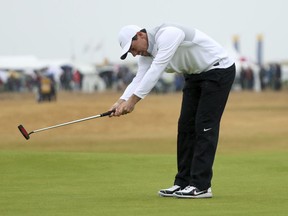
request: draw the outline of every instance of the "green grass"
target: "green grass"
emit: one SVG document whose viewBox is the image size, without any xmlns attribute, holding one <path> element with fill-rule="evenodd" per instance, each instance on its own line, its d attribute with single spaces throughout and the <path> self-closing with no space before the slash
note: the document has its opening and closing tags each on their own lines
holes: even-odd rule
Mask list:
<svg viewBox="0 0 288 216">
<path fill-rule="evenodd" d="M 164 198 L 158 197 L 157 192 L 160 188 L 170 186 L 173 180 L 176 169 L 175 156 L 169 155 L 116 154 L 110 153 L 48 152 L 0 151 L 0 170 L 1 174 L 0 187 L 0 216 L 16 216 L 21 215 L 38 216 L 79 215 L 124 216 L 182 215 L 208 216 L 239 215 L 251 216 L 260 215 L 287 215 L 288 209 L 288 191 L 287 187 L 288 177 L 288 161 L 287 152 L 256 153 L 226 154 L 218 154 L 214 166 L 213 191 L 214 195 L 213 199 L 199 200 L 187 200 L 172 198 Z"/>
</svg>

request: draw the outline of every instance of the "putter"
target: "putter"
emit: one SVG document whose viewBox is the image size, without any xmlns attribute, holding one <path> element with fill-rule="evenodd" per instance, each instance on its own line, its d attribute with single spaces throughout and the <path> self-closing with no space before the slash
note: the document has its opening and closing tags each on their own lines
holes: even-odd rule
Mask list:
<svg viewBox="0 0 288 216">
<path fill-rule="evenodd" d="M 52 126 L 39 129 L 34 130 L 28 133 L 26 129 L 25 129 L 23 125 L 19 125 L 18 128 L 21 133 L 25 138 L 27 140 L 29 139 L 31 134 L 47 130 L 51 129 L 68 125 L 76 123 L 93 119 L 110 115 L 112 113 L 116 111 L 114 110 L 110 111 L 108 111 L 100 114 L 88 117 L 76 120 L 64 123 L 59 124 Z"/>
</svg>

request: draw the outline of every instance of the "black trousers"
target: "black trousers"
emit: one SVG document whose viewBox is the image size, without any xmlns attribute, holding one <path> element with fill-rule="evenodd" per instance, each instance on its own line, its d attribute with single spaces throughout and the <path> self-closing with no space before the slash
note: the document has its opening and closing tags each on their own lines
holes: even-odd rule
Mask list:
<svg viewBox="0 0 288 216">
<path fill-rule="evenodd" d="M 194 186 L 201 190 L 207 189 L 211 186 L 212 172 L 212 168 L 218 143 L 219 131 L 221 117 L 225 107 L 235 76 L 235 64 L 230 67 L 225 69 L 215 69 L 195 75 L 189 75 L 185 76 L 185 85 L 183 89 L 183 95 L 181 111 L 178 123 L 177 150 L 177 160 L 178 172 L 175 178 L 174 184 L 182 187 L 183 188 L 189 185 Z"/>
</svg>

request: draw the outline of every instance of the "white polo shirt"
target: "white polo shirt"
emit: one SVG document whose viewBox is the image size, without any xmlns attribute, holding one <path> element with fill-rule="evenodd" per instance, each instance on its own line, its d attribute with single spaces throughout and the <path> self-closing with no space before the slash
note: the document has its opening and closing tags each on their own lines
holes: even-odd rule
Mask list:
<svg viewBox="0 0 288 216">
<path fill-rule="evenodd" d="M 224 48 L 211 38 L 199 30 L 194 28 L 189 28 L 175 24 L 164 24 L 162 25 L 147 31 L 148 39 L 148 52 L 152 55 L 148 57 L 144 56 L 140 56 L 138 60 L 138 69 L 136 75 L 133 80 L 128 86 L 120 98 L 126 100 L 133 94 L 143 99 L 154 87 L 164 71 L 167 72 L 173 72 L 187 74 L 197 74 L 205 72 L 215 68 L 229 68 L 234 62 L 228 55 Z M 220 63 L 215 66 L 214 67 L 215 63 Z"/>
</svg>

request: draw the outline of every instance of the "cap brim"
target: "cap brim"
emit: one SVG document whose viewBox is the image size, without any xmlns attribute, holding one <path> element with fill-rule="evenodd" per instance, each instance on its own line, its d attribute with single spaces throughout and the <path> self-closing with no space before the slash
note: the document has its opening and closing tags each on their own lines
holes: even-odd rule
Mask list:
<svg viewBox="0 0 288 216">
<path fill-rule="evenodd" d="M 122 54 L 120 58 L 122 60 L 123 60 L 127 57 L 129 50 L 131 46 L 132 40 L 131 38 L 131 41 L 130 41 L 126 44 L 122 50 Z"/>
<path fill-rule="evenodd" d="M 128 54 L 128 52 L 124 54 L 119 58 L 122 60 L 126 59 L 126 58 Z"/>
</svg>

